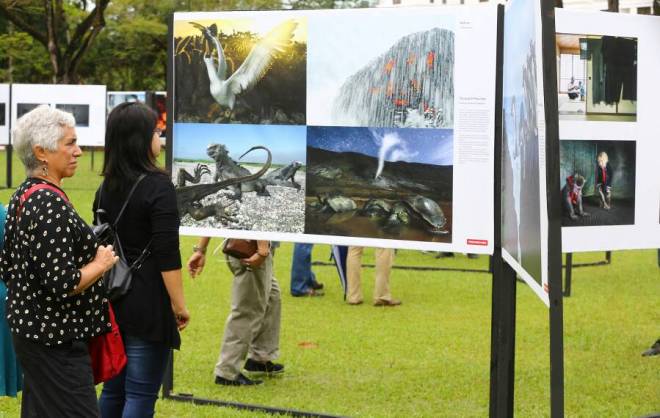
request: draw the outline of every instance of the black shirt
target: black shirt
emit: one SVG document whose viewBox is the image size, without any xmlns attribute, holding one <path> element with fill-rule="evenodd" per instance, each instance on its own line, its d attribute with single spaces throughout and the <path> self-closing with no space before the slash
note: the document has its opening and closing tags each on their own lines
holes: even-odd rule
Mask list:
<svg viewBox="0 0 660 418">
<path fill-rule="evenodd" d="M 151 342 L 161 342 L 177 350 L 180 346 L 180 339 L 170 300 L 160 272 L 181 269 L 181 260 L 179 246 L 179 220 L 174 187 L 168 176 L 157 173 L 149 173 L 138 185 L 119 222 L 117 230 L 124 251 L 129 263 L 136 259 L 151 240 L 150 255 L 133 275 L 131 290 L 125 295 L 112 303 L 119 327 L 123 333 Z M 119 192 L 108 191 L 105 186 L 100 200 L 102 208 L 107 212 L 107 217 L 100 221 L 114 223 L 130 189 Z M 97 191 L 93 206 L 94 213 L 99 206 L 99 192 Z"/>
<path fill-rule="evenodd" d="M 89 226 L 79 216 L 68 202 L 55 191 L 44 189 L 34 191 L 24 203 L 18 216 L 19 199 L 30 186 L 41 183 L 57 187 L 47 181 L 35 178 L 28 178 L 18 188 L 10 200 L 5 228 L 5 242 L 0 265 L 2 276 L 8 286 L 7 307 L 7 318 L 12 334 L 51 346 L 75 340 L 85 340 L 108 331 L 111 325 L 107 321 L 107 301 L 104 297 L 102 281 L 98 281 L 78 295 L 71 295 L 80 281 L 81 273 L 79 269 L 94 259 L 97 245 L 96 240 Z"/>
</svg>

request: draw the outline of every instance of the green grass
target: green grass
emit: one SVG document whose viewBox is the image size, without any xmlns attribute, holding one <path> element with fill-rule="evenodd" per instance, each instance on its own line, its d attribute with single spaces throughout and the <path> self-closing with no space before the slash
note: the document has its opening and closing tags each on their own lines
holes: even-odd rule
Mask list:
<svg viewBox="0 0 660 418">
<path fill-rule="evenodd" d="M 375 308 L 368 303 L 351 307 L 345 304 L 334 267 L 315 266 L 318 279 L 327 285 L 324 298 L 292 298 L 288 292 L 292 245 L 285 242 L 275 258 L 275 272 L 282 289 L 283 309 L 280 359 L 288 369 L 283 376 L 267 380 L 263 386 L 251 388 L 229 388 L 213 385 L 213 371 L 229 306 L 231 275 L 220 257 L 211 258 L 203 275 L 194 281 L 184 274 L 187 301 L 193 319 L 183 334 L 182 351 L 175 353 L 175 391 L 207 398 L 345 415 L 372 417 L 483 417 L 488 415 L 490 345 L 491 281 L 489 274 L 393 270 L 391 285 L 393 295 L 405 302 L 398 308 Z M 655 251 L 614 252 L 612 265 L 574 269 L 572 296 L 564 299 L 566 417 L 636 417 L 660 411 L 659 358 L 642 358 L 639 354 L 660 336 L 658 302 L 660 275 Z M 519 283 L 517 290 L 515 413 L 521 417 L 544 417 L 549 415 L 549 349 L 547 308 L 526 285 Z M 82 159 L 77 176 L 66 180 L 64 187 L 77 209 L 90 221 L 92 196 L 101 179 L 90 170 L 89 152 Z M 263 415 L 224 408 L 203 407 L 161 400 L 157 404 L 158 417 L 250 417 Z M 435 260 L 432 255 L 413 251 L 398 251 L 395 264 L 486 268 L 487 256 L 472 261 L 461 254 L 454 259 Z M 18 399 L 1 398 L 0 416 L 19 416 Z M 363 282 L 366 303 L 371 299 L 374 269 L 364 269 Z M 185 262 L 195 238 L 181 237 L 181 251 Z M 327 261 L 329 246 L 315 246 L 314 260 Z M 576 254 L 574 262 L 602 259 L 603 253 Z M 22 178 L 20 163 L 16 161 L 14 187 Z M 0 201 L 7 202 L 12 190 L 0 190 Z M 373 251 L 366 251 L 364 263 L 373 263 Z M 97 170 L 101 164 L 101 155 L 97 150 Z"/>
</svg>

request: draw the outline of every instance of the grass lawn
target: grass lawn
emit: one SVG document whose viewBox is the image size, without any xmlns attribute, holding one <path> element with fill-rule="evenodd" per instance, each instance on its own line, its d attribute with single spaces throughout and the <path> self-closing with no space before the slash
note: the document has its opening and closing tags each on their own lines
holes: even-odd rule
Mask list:
<svg viewBox="0 0 660 418">
<path fill-rule="evenodd" d="M 292 298 L 288 292 L 292 245 L 285 242 L 275 257 L 275 273 L 281 284 L 283 304 L 280 359 L 288 371 L 258 387 L 232 388 L 215 386 L 212 375 L 229 306 L 231 275 L 220 257 L 211 257 L 203 275 L 194 281 L 184 274 L 187 300 L 192 317 L 190 327 L 184 332 L 182 350 L 175 354 L 175 391 L 202 397 L 351 416 L 388 417 L 483 417 L 488 415 L 490 344 L 491 283 L 490 274 L 393 270 L 391 285 L 393 295 L 405 303 L 397 308 L 374 308 L 368 303 L 358 306 L 345 305 L 334 267 L 315 266 L 317 278 L 327 286 L 324 298 Z M 654 250 L 614 252 L 612 265 L 574 269 L 572 296 L 564 299 L 566 417 L 637 417 L 660 411 L 660 357 L 644 358 L 639 354 L 660 336 L 660 272 Z M 519 283 L 517 297 L 515 413 L 523 418 L 549 416 L 549 355 L 548 310 L 526 285 Z M 66 180 L 64 187 L 77 210 L 90 221 L 93 193 L 102 179 L 90 169 L 90 157 L 86 152 L 75 177 Z M 202 407 L 162 400 L 157 403 L 157 417 L 250 417 L 263 415 L 224 408 Z M 474 260 L 459 255 L 453 259 L 435 259 L 432 255 L 414 251 L 398 251 L 396 265 L 453 266 L 467 268 L 487 268 L 487 256 Z M 19 400 L 0 397 L 0 417 L 19 416 Z M 366 302 L 370 302 L 374 270 L 366 267 L 362 278 Z M 182 236 L 181 251 L 185 262 L 196 239 Z M 317 245 L 314 251 L 313 260 L 326 261 L 330 247 Z M 602 259 L 603 253 L 576 254 L 574 262 Z M 15 160 L 14 187 L 23 179 L 22 166 Z M 0 184 L 5 185 L 4 153 L 0 153 Z M 13 190 L 0 189 L 0 201 L 6 203 Z M 373 251 L 365 251 L 364 263 L 373 263 Z M 97 150 L 95 161 L 98 171 L 102 157 Z"/>
</svg>

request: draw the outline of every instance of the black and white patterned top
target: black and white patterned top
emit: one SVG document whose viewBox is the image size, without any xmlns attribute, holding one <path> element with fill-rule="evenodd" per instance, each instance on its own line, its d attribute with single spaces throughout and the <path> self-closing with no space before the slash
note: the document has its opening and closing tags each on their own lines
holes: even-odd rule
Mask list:
<svg viewBox="0 0 660 418">
<path fill-rule="evenodd" d="M 97 245 L 93 232 L 63 197 L 52 190 L 42 189 L 33 192 L 24 203 L 20 215 L 16 216 L 20 198 L 29 187 L 38 183 L 51 184 L 43 180 L 35 178 L 27 178 L 10 199 L 5 230 L 5 243 L 0 264 L 1 275 L 8 287 L 6 310 L 10 330 L 15 335 L 50 346 L 63 344 L 72 340 L 85 340 L 108 331 L 110 327 L 102 280 L 98 281 L 80 294 L 72 295 L 81 278 L 80 268 L 89 263 L 95 256 Z"/>
</svg>

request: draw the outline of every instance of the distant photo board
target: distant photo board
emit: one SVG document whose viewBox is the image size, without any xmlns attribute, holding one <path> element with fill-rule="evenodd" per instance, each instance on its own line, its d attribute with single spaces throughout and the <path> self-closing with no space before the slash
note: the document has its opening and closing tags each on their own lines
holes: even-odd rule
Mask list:
<svg viewBox="0 0 660 418">
<path fill-rule="evenodd" d="M 493 250 L 493 174 L 497 9 L 491 6 L 476 8 L 424 8 L 202 13 L 175 13 L 173 32 L 173 84 L 167 87 L 173 99 L 173 131 L 168 146 L 173 154 L 172 177 L 176 184 L 183 234 L 480 253 L 490 254 Z"/>
<path fill-rule="evenodd" d="M 107 91 L 107 101 L 106 110 L 108 114 L 118 105 L 122 103 L 129 102 L 138 102 L 146 103 L 146 92 L 142 91 Z"/>
<path fill-rule="evenodd" d="M 558 91 L 561 162 L 560 176 L 562 199 L 562 247 L 565 252 L 660 248 L 660 175 L 656 172 L 660 153 L 660 119 L 658 115 L 660 60 L 660 17 L 603 13 L 556 9 L 556 35 L 559 87 Z M 569 96 L 568 84 L 580 86 L 573 95 Z"/>
<path fill-rule="evenodd" d="M 103 146 L 105 133 L 106 86 L 96 85 L 52 85 L 30 84 L 11 84 L 12 108 L 12 124 L 15 124 L 16 120 L 37 106 L 44 104 L 71 113 L 76 119 L 76 130 L 79 146 Z"/>
<path fill-rule="evenodd" d="M 10 142 L 10 119 L 9 115 L 10 107 L 10 88 L 9 84 L 0 84 L 0 145 L 8 145 Z"/>
</svg>

